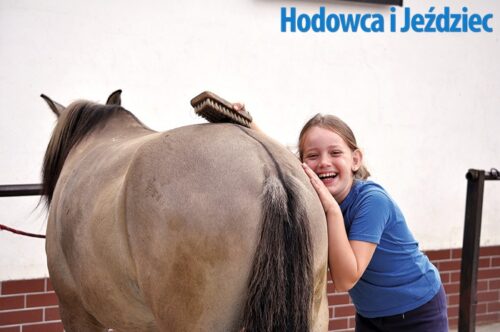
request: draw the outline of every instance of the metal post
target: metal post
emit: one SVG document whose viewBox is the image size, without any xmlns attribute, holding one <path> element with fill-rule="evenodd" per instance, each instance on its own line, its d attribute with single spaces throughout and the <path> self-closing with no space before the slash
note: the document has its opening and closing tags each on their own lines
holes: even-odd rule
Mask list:
<svg viewBox="0 0 500 332">
<path fill-rule="evenodd" d="M 465 177 L 468 179 L 465 218 L 461 266 L 460 289 L 459 320 L 458 332 L 475 332 L 475 325 L 477 298 L 477 277 L 479 253 L 482 210 L 485 175 L 484 170 L 476 170 L 470 169 Z"/>
</svg>

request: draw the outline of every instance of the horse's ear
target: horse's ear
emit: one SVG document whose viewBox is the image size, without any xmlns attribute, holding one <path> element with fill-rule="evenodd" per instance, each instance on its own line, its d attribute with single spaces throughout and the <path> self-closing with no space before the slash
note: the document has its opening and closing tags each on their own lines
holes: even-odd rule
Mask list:
<svg viewBox="0 0 500 332">
<path fill-rule="evenodd" d="M 121 104 L 121 96 L 122 90 L 120 89 L 118 90 L 117 90 L 112 93 L 111 93 L 106 102 L 106 105 L 115 105 L 120 106 Z"/>
<path fill-rule="evenodd" d="M 47 96 L 43 94 L 41 94 L 41 97 L 46 101 L 50 108 L 56 115 L 58 117 L 60 116 L 63 111 L 64 111 L 65 107 L 58 103 L 52 100 Z"/>
</svg>

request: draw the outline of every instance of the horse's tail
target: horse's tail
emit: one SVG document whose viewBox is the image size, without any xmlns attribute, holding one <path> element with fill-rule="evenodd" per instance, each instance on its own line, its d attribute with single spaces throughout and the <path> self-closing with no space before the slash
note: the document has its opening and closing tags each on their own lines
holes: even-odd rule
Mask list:
<svg viewBox="0 0 500 332">
<path fill-rule="evenodd" d="M 243 315 L 243 325 L 241 331 L 250 332 L 291 331 L 301 332 L 310 331 L 313 281 L 313 259 L 310 230 L 306 211 L 298 192 L 298 188 L 291 177 L 286 177 L 278 168 L 278 176 L 269 175 L 264 183 L 262 228 L 249 281 L 248 296 Z"/>
</svg>

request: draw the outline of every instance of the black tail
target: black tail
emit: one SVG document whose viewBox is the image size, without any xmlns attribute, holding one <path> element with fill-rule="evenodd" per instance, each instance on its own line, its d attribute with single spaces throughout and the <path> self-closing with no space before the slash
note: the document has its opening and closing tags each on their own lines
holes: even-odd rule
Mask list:
<svg viewBox="0 0 500 332">
<path fill-rule="evenodd" d="M 268 177 L 265 183 L 263 197 L 263 215 L 260 241 L 257 247 L 249 281 L 248 296 L 243 315 L 243 325 L 241 331 L 250 332 L 291 331 L 302 332 L 310 330 L 313 287 L 313 258 L 310 231 L 305 209 L 298 193 L 298 189 L 291 178 L 284 176 L 278 168 L 278 177 L 272 175 Z"/>
</svg>

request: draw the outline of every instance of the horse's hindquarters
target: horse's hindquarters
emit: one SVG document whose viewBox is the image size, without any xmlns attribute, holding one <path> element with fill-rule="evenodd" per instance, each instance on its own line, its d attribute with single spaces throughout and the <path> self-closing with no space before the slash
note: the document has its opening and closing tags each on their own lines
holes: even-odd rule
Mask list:
<svg viewBox="0 0 500 332">
<path fill-rule="evenodd" d="M 191 127 L 194 132 L 177 130 L 142 148 L 129 172 L 126 195 L 126 218 L 133 258 L 136 263 L 139 286 L 143 290 L 147 303 L 151 306 L 160 326 L 173 331 L 211 330 L 216 331 L 232 331 L 237 327 L 245 297 L 248 275 L 258 238 L 261 210 L 260 198 L 264 174 L 255 146 L 250 140 L 242 140 L 241 131 L 233 129 L 228 133 L 234 137 L 226 137 L 222 131 L 204 131 L 204 127 Z"/>
<path fill-rule="evenodd" d="M 181 128 L 144 139 L 133 148 L 124 145 L 94 148 L 83 158 L 69 160 L 61 176 L 54 198 L 53 222 L 49 222 L 49 230 L 55 244 L 46 250 L 54 276 L 56 292 L 67 298 L 77 298 L 91 315 L 102 325 L 124 331 L 238 331 L 247 292 L 248 280 L 261 230 L 263 184 L 270 174 L 276 174 L 275 163 L 261 143 L 235 125 L 201 125 Z M 300 195 L 306 207 L 314 256 L 314 288 L 312 327 L 314 331 L 325 331 L 328 326 L 328 313 L 326 297 L 326 271 L 327 249 L 325 217 L 318 199 L 296 159 L 281 147 L 260 137 L 285 173 L 297 181 Z"/>
</svg>

